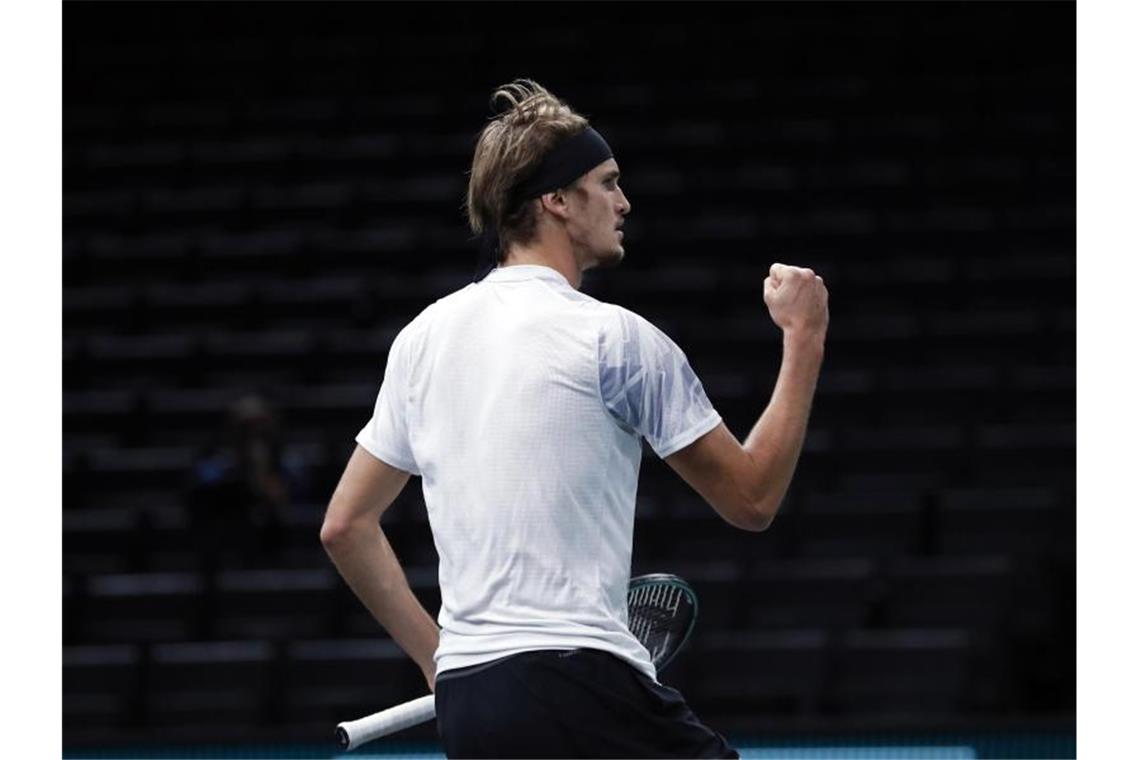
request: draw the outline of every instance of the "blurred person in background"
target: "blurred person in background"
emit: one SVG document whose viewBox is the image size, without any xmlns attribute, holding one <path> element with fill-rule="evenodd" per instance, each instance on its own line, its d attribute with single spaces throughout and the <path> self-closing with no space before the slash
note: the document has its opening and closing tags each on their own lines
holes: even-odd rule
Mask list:
<svg viewBox="0 0 1140 760">
<path fill-rule="evenodd" d="M 484 128 L 474 149 L 466 214 L 490 257 L 484 277 L 428 307 L 398 334 L 390 350 L 377 402 L 328 506 L 320 537 L 341 575 L 379 622 L 420 667 L 435 696 L 440 733 L 448 756 L 738 757 L 721 735 L 701 723 L 676 690 L 660 685 L 649 654 L 628 629 L 626 603 L 642 438 L 730 524 L 754 532 L 769 527 L 788 488 L 800 453 L 822 358 L 828 319 L 827 290 L 812 270 L 774 264 L 764 284 L 764 303 L 784 335 L 783 361 L 772 399 L 743 444 L 725 427 L 680 347 L 644 318 L 578 292 L 583 270 L 617 265 L 625 255 L 622 226 L 632 207 L 619 185 L 619 168 L 606 141 L 564 102 L 528 79 L 500 87 L 491 100 L 502 109 Z M 378 520 L 413 475 L 419 475 L 438 553 L 441 603 L 438 626 L 412 592 Z"/>
<path fill-rule="evenodd" d="M 191 519 L 205 563 L 212 566 L 234 563 L 246 566 L 278 560 L 288 510 L 303 488 L 306 478 L 303 464 L 288 457 L 284 448 L 281 421 L 277 412 L 263 396 L 252 393 L 239 398 L 228 407 L 219 443 L 195 462 L 190 478 L 187 499 Z"/>
</svg>

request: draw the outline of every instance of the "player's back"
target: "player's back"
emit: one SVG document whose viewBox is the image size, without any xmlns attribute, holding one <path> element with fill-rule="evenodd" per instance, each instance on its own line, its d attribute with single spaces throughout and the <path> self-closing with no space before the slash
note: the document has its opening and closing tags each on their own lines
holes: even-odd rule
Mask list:
<svg viewBox="0 0 1140 760">
<path fill-rule="evenodd" d="M 496 270 L 488 277 L 433 304 L 402 331 L 393 346 L 384 383 L 407 395 L 394 401 L 408 444 L 392 463 L 422 475 L 424 494 L 440 560 L 442 638 L 437 658 L 441 671 L 532 649 L 591 647 L 613 651 L 653 675 L 648 655 L 626 628 L 625 590 L 628 583 L 637 475 L 641 456 L 639 437 L 609 414 L 600 394 L 599 343 L 618 309 L 577 292 L 552 268 L 516 265 Z"/>
</svg>

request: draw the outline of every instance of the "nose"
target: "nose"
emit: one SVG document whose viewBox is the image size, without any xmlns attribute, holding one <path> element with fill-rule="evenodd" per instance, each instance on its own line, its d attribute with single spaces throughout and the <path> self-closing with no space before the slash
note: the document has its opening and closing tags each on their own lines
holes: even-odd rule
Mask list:
<svg viewBox="0 0 1140 760">
<path fill-rule="evenodd" d="M 631 209 L 631 205 L 623 190 L 619 189 L 619 196 L 618 213 L 623 217 L 629 214 Z"/>
</svg>

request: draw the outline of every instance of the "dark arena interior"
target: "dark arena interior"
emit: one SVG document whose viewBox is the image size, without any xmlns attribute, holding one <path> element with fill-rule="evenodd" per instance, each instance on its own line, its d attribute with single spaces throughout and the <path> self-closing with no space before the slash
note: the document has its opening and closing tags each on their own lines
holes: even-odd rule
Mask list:
<svg viewBox="0 0 1140 760">
<path fill-rule="evenodd" d="M 424 694 L 423 678 L 340 579 L 318 540 L 324 509 L 376 397 L 392 337 L 426 305 L 471 281 L 479 254 L 461 211 L 473 146 L 496 85 L 532 77 L 587 116 L 613 145 L 631 207 L 621 267 L 587 273 L 582 291 L 641 313 L 681 345 L 729 428 L 742 439 L 772 393 L 782 346 L 761 294 L 772 261 L 811 267 L 828 282 L 831 316 L 826 353 L 803 454 L 779 517 L 763 534 L 732 529 L 647 448 L 638 493 L 632 574 L 667 572 L 685 577 L 701 598 L 696 632 L 661 680 L 680 689 L 697 714 L 736 743 L 744 756 L 1066 757 L 1075 754 L 1076 168 L 1076 5 L 1063 3 L 106 4 L 65 3 L 63 50 L 63 744 L 66 757 L 332 757 L 334 725 Z M 417 478 L 381 522 L 423 605 L 438 610 L 437 559 Z M 430 723 L 379 741 L 354 754 L 440 753 Z M 240 464 L 250 440 L 268 462 L 250 477 Z"/>
</svg>

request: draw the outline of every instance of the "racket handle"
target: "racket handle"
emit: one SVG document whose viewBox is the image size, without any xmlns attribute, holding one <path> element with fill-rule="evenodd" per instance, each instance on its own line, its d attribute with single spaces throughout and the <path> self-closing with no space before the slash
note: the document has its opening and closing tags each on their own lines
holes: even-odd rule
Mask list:
<svg viewBox="0 0 1140 760">
<path fill-rule="evenodd" d="M 378 738 L 433 719 L 435 715 L 435 698 L 433 693 L 419 698 L 352 721 L 339 723 L 336 730 L 336 740 L 342 750 L 349 751 Z"/>
</svg>

